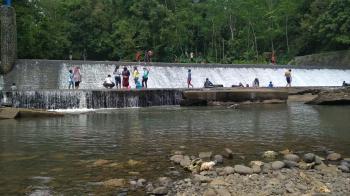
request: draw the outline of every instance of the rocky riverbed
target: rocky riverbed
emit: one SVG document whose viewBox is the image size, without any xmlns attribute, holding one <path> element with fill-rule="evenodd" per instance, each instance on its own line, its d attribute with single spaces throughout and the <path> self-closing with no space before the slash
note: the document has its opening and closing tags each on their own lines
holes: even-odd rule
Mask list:
<svg viewBox="0 0 350 196">
<path fill-rule="evenodd" d="M 238 195 L 341 195 L 350 195 L 350 158 L 343 158 L 340 154 L 327 150 L 324 157 L 319 156 L 313 153 L 301 154 L 295 154 L 289 150 L 285 150 L 280 152 L 268 151 L 264 152 L 261 156 L 261 160 L 250 161 L 248 164 L 226 165 L 225 162 L 235 156 L 230 149 L 226 148 L 221 155 L 214 155 L 210 152 L 201 152 L 196 156 L 190 156 L 182 151 L 174 151 L 169 159 L 174 165 L 173 172 L 166 177 L 161 177 L 157 180 L 153 182 L 147 182 L 143 179 L 136 179 L 129 181 L 130 190 L 141 190 L 150 195 L 178 195 L 184 196 L 197 195 L 212 196 L 219 195 L 223 196 Z M 188 175 L 183 178 L 176 178 L 180 172 L 175 170 L 185 171 Z"/>
</svg>

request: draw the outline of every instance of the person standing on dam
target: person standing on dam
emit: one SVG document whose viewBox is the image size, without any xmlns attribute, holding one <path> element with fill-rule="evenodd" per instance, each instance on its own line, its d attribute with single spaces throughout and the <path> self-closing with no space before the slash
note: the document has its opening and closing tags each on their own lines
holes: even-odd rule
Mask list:
<svg viewBox="0 0 350 196">
<path fill-rule="evenodd" d="M 192 76 L 191 69 L 188 69 L 187 85 L 189 89 L 191 85 L 192 89 L 193 87 L 193 86 L 191 82 L 192 82 Z"/>
<path fill-rule="evenodd" d="M 117 89 L 120 88 L 121 88 L 121 72 L 119 68 L 121 66 L 117 65 L 115 68 L 114 72 L 113 73 L 115 81 L 115 85 Z"/>
<path fill-rule="evenodd" d="M 124 67 L 124 69 L 122 73 L 123 81 L 123 88 L 129 88 L 129 83 L 130 71 L 126 68 L 128 67 Z"/>
<path fill-rule="evenodd" d="M 139 80 L 140 74 L 137 67 L 136 66 L 134 67 L 133 76 L 135 85 L 136 87 Z"/>
<path fill-rule="evenodd" d="M 69 85 L 68 89 L 72 89 L 70 88 L 74 89 L 74 78 L 73 71 L 71 70 L 69 70 L 68 79 L 68 83 Z"/>
<path fill-rule="evenodd" d="M 80 67 L 75 67 L 73 73 L 73 78 L 75 85 L 75 89 L 79 89 L 80 84 L 82 80 L 80 69 Z"/>
<path fill-rule="evenodd" d="M 286 87 L 291 87 L 292 78 L 291 73 L 292 70 L 290 69 L 286 71 L 285 74 L 286 79 L 287 83 Z"/>
<path fill-rule="evenodd" d="M 148 88 L 148 83 L 147 85 L 149 73 L 149 68 L 148 70 L 145 66 L 143 69 L 143 71 L 142 84 L 142 88 Z"/>
</svg>

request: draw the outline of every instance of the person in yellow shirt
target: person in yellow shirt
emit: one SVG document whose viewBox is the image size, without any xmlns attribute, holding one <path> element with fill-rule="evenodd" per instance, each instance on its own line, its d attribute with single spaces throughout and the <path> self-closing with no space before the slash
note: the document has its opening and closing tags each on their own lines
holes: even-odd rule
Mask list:
<svg viewBox="0 0 350 196">
<path fill-rule="evenodd" d="M 140 74 L 136 66 L 134 67 L 133 76 L 135 84 L 135 87 L 137 85 L 140 75 Z"/>
<path fill-rule="evenodd" d="M 292 78 L 291 73 L 292 70 L 290 69 L 286 71 L 285 74 L 286 79 L 287 83 L 286 87 L 291 87 Z"/>
</svg>

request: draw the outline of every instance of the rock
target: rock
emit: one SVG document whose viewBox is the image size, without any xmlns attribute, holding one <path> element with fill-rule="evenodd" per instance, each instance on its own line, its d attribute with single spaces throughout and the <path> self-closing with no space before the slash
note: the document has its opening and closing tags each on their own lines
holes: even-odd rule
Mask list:
<svg viewBox="0 0 350 196">
<path fill-rule="evenodd" d="M 279 151 L 279 153 L 283 155 L 291 154 L 294 152 L 290 151 L 292 150 L 286 149 L 282 151 Z"/>
<path fill-rule="evenodd" d="M 152 193 L 154 189 L 154 188 L 152 183 L 148 183 L 145 188 L 145 191 L 148 193 Z"/>
<path fill-rule="evenodd" d="M 272 167 L 271 163 L 266 163 L 263 165 L 262 172 L 265 173 L 269 173 L 271 171 Z"/>
<path fill-rule="evenodd" d="M 316 169 L 320 171 L 324 174 L 329 174 L 333 176 L 337 176 L 340 171 L 339 170 L 337 167 L 332 165 L 328 166 L 324 164 L 319 165 L 315 166 L 315 170 Z"/>
<path fill-rule="evenodd" d="M 140 172 L 135 172 L 131 171 L 127 173 L 130 175 L 136 176 L 140 175 Z"/>
<path fill-rule="evenodd" d="M 304 155 L 303 159 L 305 163 L 310 163 L 314 162 L 316 156 L 314 156 L 316 155 L 312 153 L 308 153 Z"/>
<path fill-rule="evenodd" d="M 349 168 L 350 168 L 350 163 L 346 162 L 348 161 L 342 160 L 340 163 L 340 165 L 343 165 Z"/>
<path fill-rule="evenodd" d="M 137 189 L 137 182 L 133 180 L 132 179 L 129 183 L 130 187 L 130 189 L 134 191 L 135 190 Z"/>
<path fill-rule="evenodd" d="M 194 177 L 194 181 L 203 183 L 207 183 L 212 181 L 212 179 L 206 176 L 195 174 Z"/>
<path fill-rule="evenodd" d="M 315 156 L 315 163 L 318 165 L 323 164 L 323 162 L 325 159 L 319 156 Z"/>
<path fill-rule="evenodd" d="M 109 187 L 121 187 L 125 186 L 125 180 L 123 179 L 109 179 L 111 180 L 104 181 L 103 184 L 104 186 Z"/>
<path fill-rule="evenodd" d="M 235 165 L 234 167 L 234 171 L 237 173 L 245 175 L 247 174 L 251 174 L 253 173 L 253 169 L 249 167 L 242 165 Z"/>
<path fill-rule="evenodd" d="M 262 156 L 263 156 L 263 158 L 271 160 L 275 159 L 278 154 L 277 152 L 271 151 L 265 151 Z"/>
<path fill-rule="evenodd" d="M 225 167 L 223 169 L 223 174 L 225 175 L 229 175 L 234 173 L 235 171 L 236 170 L 232 167 L 229 166 Z"/>
<path fill-rule="evenodd" d="M 292 183 L 294 182 L 290 182 L 286 184 L 285 187 L 287 192 L 290 193 L 294 193 L 295 191 L 295 185 Z"/>
<path fill-rule="evenodd" d="M 299 164 L 298 162 L 298 167 L 303 170 L 308 170 L 313 168 L 316 164 L 314 163 L 310 163 L 300 162 Z"/>
<path fill-rule="evenodd" d="M 348 162 L 350 165 L 350 158 L 344 158 L 344 161 Z"/>
<path fill-rule="evenodd" d="M 182 163 L 181 162 L 184 158 L 184 156 L 182 155 L 173 155 L 170 159 L 171 161 L 176 163 L 178 164 Z"/>
<path fill-rule="evenodd" d="M 216 162 L 215 161 L 212 161 L 208 162 L 204 162 L 201 164 L 200 171 L 208 171 L 213 170 L 215 165 L 216 165 Z"/>
<path fill-rule="evenodd" d="M 230 192 L 226 189 L 224 188 L 217 188 L 216 191 L 218 196 L 231 196 Z"/>
<path fill-rule="evenodd" d="M 232 159 L 230 158 L 233 158 L 233 151 L 231 149 L 227 148 L 225 148 L 223 154 L 224 157 Z"/>
<path fill-rule="evenodd" d="M 180 172 L 178 171 L 170 171 L 166 173 L 168 176 L 178 177 L 181 176 Z"/>
<path fill-rule="evenodd" d="M 271 167 L 272 165 L 272 169 L 276 170 L 283 169 L 281 168 L 285 167 L 285 163 L 281 161 L 275 161 L 274 163 L 273 161 Z"/>
<path fill-rule="evenodd" d="M 257 174 L 260 173 L 261 173 L 262 169 L 261 170 L 261 166 L 257 165 L 253 165 L 252 167 L 253 173 Z"/>
<path fill-rule="evenodd" d="M 340 165 L 339 167 L 338 165 L 338 169 L 345 173 L 349 173 L 350 171 L 349 167 L 348 167 L 344 165 Z"/>
<path fill-rule="evenodd" d="M 202 159 L 210 160 L 212 156 L 212 152 L 200 152 L 199 154 L 199 158 Z"/>
<path fill-rule="evenodd" d="M 292 154 L 288 154 L 284 156 L 284 159 L 289 161 L 298 162 L 300 161 L 300 157 L 298 155 Z"/>
<path fill-rule="evenodd" d="M 288 168 L 293 168 L 298 167 L 298 163 L 293 161 L 287 160 L 282 161 L 285 163 L 285 167 Z"/>
<path fill-rule="evenodd" d="M 151 192 L 155 195 L 164 195 L 168 194 L 168 188 L 166 187 L 159 187 L 155 189 Z"/>
<path fill-rule="evenodd" d="M 340 89 L 324 91 L 318 94 L 318 96 L 314 99 L 308 102 L 306 102 L 306 104 L 321 105 L 349 105 L 350 103 L 350 88 L 343 88 L 345 89 Z"/>
<path fill-rule="evenodd" d="M 228 186 L 229 184 L 224 181 L 225 180 L 220 178 L 216 178 L 214 179 L 210 182 L 211 187 L 212 186 Z"/>
<path fill-rule="evenodd" d="M 100 159 L 98 160 L 93 163 L 93 166 L 99 167 L 110 163 L 110 162 L 111 161 L 107 160 Z"/>
<path fill-rule="evenodd" d="M 264 164 L 264 162 L 260 161 L 251 161 L 249 164 L 251 167 L 255 165 L 259 166 L 263 166 Z"/>
<path fill-rule="evenodd" d="M 173 151 L 172 154 L 175 155 L 184 155 L 184 151 Z"/>
<path fill-rule="evenodd" d="M 141 178 L 142 179 L 138 179 L 137 184 L 138 187 L 144 187 L 146 183 L 146 180 Z"/>
<path fill-rule="evenodd" d="M 132 160 L 133 159 L 129 160 L 128 160 L 127 164 L 132 167 L 144 164 L 140 161 Z"/>
<path fill-rule="evenodd" d="M 180 161 L 180 165 L 183 167 L 188 167 L 191 163 L 190 157 L 188 156 L 184 156 L 182 160 Z"/>
<path fill-rule="evenodd" d="M 204 193 L 203 196 L 217 196 L 217 193 L 212 189 L 211 188 L 207 189 Z"/>
<path fill-rule="evenodd" d="M 327 156 L 327 160 L 332 161 L 337 161 L 341 159 L 341 155 L 337 153 L 332 153 Z"/>
<path fill-rule="evenodd" d="M 219 164 L 223 164 L 223 156 L 221 155 L 215 155 L 214 157 L 214 161 L 215 161 Z"/>
<path fill-rule="evenodd" d="M 165 187 L 171 187 L 172 185 L 172 180 L 168 177 L 161 177 L 157 179 L 159 180 L 158 181 L 160 185 L 160 186 Z"/>
</svg>

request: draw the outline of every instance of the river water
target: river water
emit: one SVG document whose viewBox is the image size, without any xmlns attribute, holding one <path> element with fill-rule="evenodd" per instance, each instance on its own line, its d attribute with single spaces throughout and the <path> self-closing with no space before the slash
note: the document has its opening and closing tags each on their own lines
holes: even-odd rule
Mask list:
<svg viewBox="0 0 350 196">
<path fill-rule="evenodd" d="M 300 153 L 314 151 L 319 152 L 324 147 L 330 148 L 346 156 L 350 157 L 350 126 L 349 121 L 350 107 L 343 107 L 311 106 L 298 103 L 291 103 L 287 105 L 272 105 L 246 106 L 236 109 L 230 109 L 218 107 L 208 108 L 182 108 L 176 107 L 138 108 L 98 111 L 94 113 L 75 115 L 70 115 L 60 118 L 4 120 L 0 121 L 0 195 L 17 194 L 34 194 L 40 193 L 69 195 L 86 193 L 115 193 L 115 191 L 99 185 L 100 182 L 115 178 L 123 178 L 128 179 L 136 175 L 151 180 L 161 176 L 166 176 L 173 164 L 168 160 L 172 150 L 182 150 L 191 155 L 196 155 L 202 151 L 211 151 L 215 154 L 220 154 L 225 147 L 231 148 L 235 154 L 235 159 L 225 164 L 245 163 L 253 159 L 258 159 L 263 151 L 270 150 L 280 151 L 288 148 Z M 111 161 L 108 165 L 98 166 L 93 163 L 99 159 L 103 159 Z"/>
</svg>

